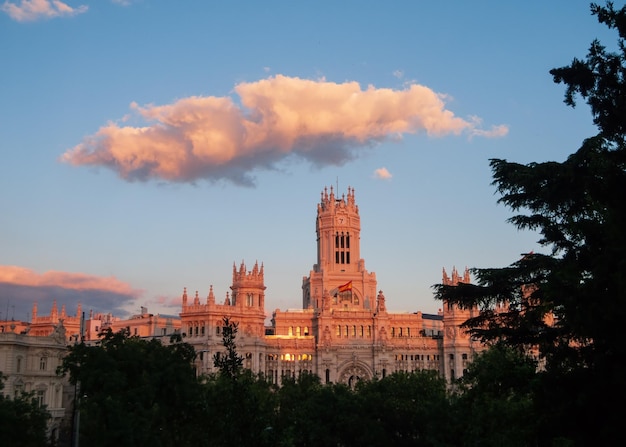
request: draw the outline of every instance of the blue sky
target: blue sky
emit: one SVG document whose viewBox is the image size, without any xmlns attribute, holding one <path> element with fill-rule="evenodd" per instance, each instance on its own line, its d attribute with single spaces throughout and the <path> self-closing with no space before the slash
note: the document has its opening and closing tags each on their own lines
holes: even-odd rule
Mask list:
<svg viewBox="0 0 626 447">
<path fill-rule="evenodd" d="M 617 39 L 591 15 L 587 1 L 515 2 L 233 1 L 229 2 L 132 0 L 98 1 L 7 0 L 0 5 L 0 279 L 0 318 L 26 319 L 35 300 L 41 313 L 49 312 L 54 298 L 72 314 L 79 300 L 84 308 L 124 316 L 146 306 L 152 312 L 178 314 L 183 286 L 205 298 L 212 284 L 218 301 L 224 298 L 231 282 L 232 264 L 265 264 L 266 311 L 301 307 L 301 283 L 316 261 L 315 209 L 324 186 L 354 187 L 361 215 L 361 254 L 368 270 L 375 273 L 391 311 L 438 311 L 430 286 L 441 281 L 442 269 L 507 266 L 526 251 L 540 251 L 535 233 L 519 232 L 505 220 L 513 214 L 498 203 L 487 160 L 494 157 L 520 162 L 563 160 L 596 131 L 585 103 L 572 110 L 563 104 L 564 87 L 553 83 L 548 71 L 584 57 L 594 37 L 610 47 Z"/>
</svg>

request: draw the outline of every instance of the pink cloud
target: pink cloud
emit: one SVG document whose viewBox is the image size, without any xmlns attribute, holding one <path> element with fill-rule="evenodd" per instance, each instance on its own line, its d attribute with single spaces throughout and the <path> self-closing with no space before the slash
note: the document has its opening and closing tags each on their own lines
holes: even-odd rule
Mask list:
<svg viewBox="0 0 626 447">
<path fill-rule="evenodd" d="M 0 283 L 5 283 L 23 286 L 44 287 L 56 287 L 81 291 L 88 290 L 99 290 L 123 295 L 138 296 L 142 291 L 133 289 L 128 284 L 118 280 L 114 277 L 102 277 L 80 273 L 72 273 L 56 271 L 49 271 L 42 274 L 37 273 L 32 270 L 18 266 L 0 265 Z"/>
<path fill-rule="evenodd" d="M 51 307 L 53 301 L 58 301 L 59 305 L 66 305 L 67 309 L 75 309 L 80 302 L 84 310 L 109 313 L 122 317 L 129 313 L 128 308 L 137 306 L 137 301 L 144 292 L 133 288 L 128 284 L 113 277 L 104 277 L 79 273 L 52 271 L 41 274 L 23 267 L 7 265 L 0 265 L 0 302 L 5 306 L 0 312 L 0 320 L 5 310 L 8 317 L 27 320 L 33 304 L 38 302 L 43 313 Z"/>
<path fill-rule="evenodd" d="M 0 9 L 9 15 L 13 19 L 19 22 L 35 21 L 41 19 L 48 19 L 58 17 L 71 17 L 86 12 L 89 8 L 84 5 L 74 8 L 59 0 L 20 0 L 20 3 L 13 3 L 6 0 Z"/>
<path fill-rule="evenodd" d="M 125 180 L 145 180 L 154 179 L 175 182 L 192 182 L 202 179 L 213 181 L 224 179 L 240 185 L 253 185 L 253 171 L 260 169 L 274 169 L 280 161 L 290 156 L 300 157 L 318 166 L 341 165 L 358 156 L 358 148 L 370 146 L 384 140 L 401 138 L 403 134 L 422 132 L 433 137 L 465 134 L 471 136 L 504 136 L 507 126 L 499 126 L 490 131 L 481 131 L 479 118 L 464 120 L 445 108 L 445 97 L 424 86 L 412 84 L 401 90 L 368 86 L 365 90 L 356 82 L 335 83 L 324 80 L 310 80 L 277 75 L 254 82 L 244 82 L 235 86 L 234 91 L 239 97 L 241 105 L 236 104 L 231 97 L 188 97 L 163 106 L 131 104 L 131 109 L 147 123 L 145 127 L 121 126 L 115 123 L 109 123 L 62 155 L 61 160 L 75 166 L 87 165 L 109 167 Z"/>
<path fill-rule="evenodd" d="M 392 174 L 384 167 L 380 168 L 379 168 L 374 171 L 374 178 L 386 180 L 390 180 L 392 178 Z"/>
</svg>

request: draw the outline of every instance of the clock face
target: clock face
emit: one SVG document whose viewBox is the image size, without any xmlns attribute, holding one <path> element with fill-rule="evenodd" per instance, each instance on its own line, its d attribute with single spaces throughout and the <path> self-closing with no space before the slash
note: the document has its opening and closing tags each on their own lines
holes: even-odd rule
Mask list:
<svg viewBox="0 0 626 447">
<path fill-rule="evenodd" d="M 338 224 L 344 224 L 346 221 L 345 217 L 337 217 L 336 221 L 337 221 Z"/>
</svg>

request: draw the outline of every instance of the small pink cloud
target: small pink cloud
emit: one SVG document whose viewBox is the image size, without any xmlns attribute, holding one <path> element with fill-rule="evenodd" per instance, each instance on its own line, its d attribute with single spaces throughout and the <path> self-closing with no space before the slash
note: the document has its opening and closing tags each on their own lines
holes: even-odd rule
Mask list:
<svg viewBox="0 0 626 447">
<path fill-rule="evenodd" d="M 401 138 L 405 134 L 422 132 L 432 137 L 441 137 L 446 135 L 495 136 L 494 132 L 478 130 L 480 121 L 476 118 L 464 120 L 445 108 L 445 97 L 422 85 L 410 84 L 401 90 L 369 86 L 364 89 L 356 82 L 335 83 L 324 80 L 310 80 L 277 75 L 254 82 L 244 82 L 236 85 L 234 91 L 239 96 L 241 105 L 236 104 L 231 97 L 190 97 L 162 106 L 131 104 L 131 110 L 147 123 L 145 127 L 132 127 L 109 123 L 62 155 L 61 160 L 75 166 L 103 166 L 115 171 L 122 178 L 129 181 L 154 179 L 175 182 L 192 182 L 202 179 L 213 181 L 224 179 L 237 184 L 250 186 L 254 184 L 253 172 L 260 169 L 275 169 L 278 163 L 288 157 L 300 157 L 318 166 L 341 165 L 357 156 L 359 148 L 371 146 L 381 141 Z M 499 126 L 498 131 L 502 136 L 507 126 Z"/>
<path fill-rule="evenodd" d="M 378 179 L 389 180 L 392 178 L 392 174 L 384 167 L 383 167 L 376 169 L 374 172 L 374 178 Z"/>
<path fill-rule="evenodd" d="M 71 17 L 85 12 L 89 9 L 85 4 L 74 8 L 59 0 L 21 0 L 17 3 L 5 1 L 0 9 L 10 16 L 14 21 L 22 22 L 35 21 L 41 19 L 49 19 L 59 17 Z"/>
</svg>

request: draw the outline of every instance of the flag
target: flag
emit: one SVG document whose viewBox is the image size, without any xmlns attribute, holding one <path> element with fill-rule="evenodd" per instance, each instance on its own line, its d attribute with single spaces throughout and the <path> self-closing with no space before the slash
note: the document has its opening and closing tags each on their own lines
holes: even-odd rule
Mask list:
<svg viewBox="0 0 626 447">
<path fill-rule="evenodd" d="M 350 281 L 338 287 L 338 292 L 342 292 L 351 291 L 352 289 L 352 281 Z"/>
</svg>

